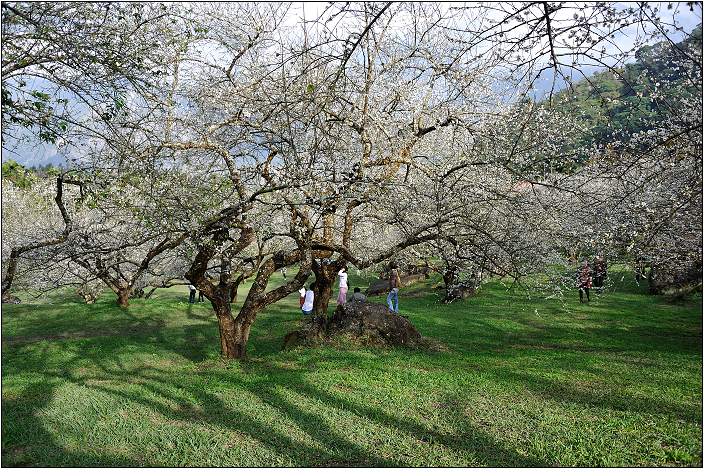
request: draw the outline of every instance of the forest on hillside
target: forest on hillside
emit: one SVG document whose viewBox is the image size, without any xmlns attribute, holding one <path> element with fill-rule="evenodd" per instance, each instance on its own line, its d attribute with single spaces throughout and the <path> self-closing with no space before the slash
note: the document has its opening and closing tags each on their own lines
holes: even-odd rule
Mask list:
<svg viewBox="0 0 704 469">
<path fill-rule="evenodd" d="M 568 115 L 581 114 L 588 128 L 578 144 L 585 147 L 600 145 L 612 145 L 615 151 L 619 150 L 620 144 L 631 140 L 632 136 L 652 129 L 659 122 L 678 119 L 678 108 L 672 107 L 670 103 L 697 98 L 701 84 L 690 81 L 691 74 L 685 73 L 685 69 L 700 66 L 697 62 L 690 59 L 696 50 L 701 55 L 702 41 L 702 27 L 700 23 L 686 39 L 678 43 L 663 41 L 637 49 L 635 62 L 594 72 L 593 76 L 571 83 L 569 87 L 556 93 L 540 104 L 551 105 Z"/>
</svg>

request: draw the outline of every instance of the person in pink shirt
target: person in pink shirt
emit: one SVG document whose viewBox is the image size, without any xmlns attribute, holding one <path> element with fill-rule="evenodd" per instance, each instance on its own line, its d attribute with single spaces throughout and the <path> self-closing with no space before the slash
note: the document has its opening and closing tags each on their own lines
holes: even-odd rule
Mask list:
<svg viewBox="0 0 704 469">
<path fill-rule="evenodd" d="M 339 293 L 337 299 L 337 304 L 342 305 L 346 303 L 346 294 L 348 290 L 347 280 L 348 276 L 347 271 L 347 267 L 343 267 L 338 273 L 339 281 Z"/>
</svg>

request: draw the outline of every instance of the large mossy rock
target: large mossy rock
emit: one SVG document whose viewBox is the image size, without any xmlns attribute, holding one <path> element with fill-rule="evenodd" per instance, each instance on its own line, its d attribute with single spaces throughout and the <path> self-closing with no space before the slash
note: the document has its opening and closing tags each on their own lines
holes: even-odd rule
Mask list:
<svg viewBox="0 0 704 469">
<path fill-rule="evenodd" d="M 420 340 L 422 336 L 409 320 L 392 311 L 388 306 L 364 300 L 337 306 L 331 319 L 329 329 L 331 335 L 343 333 L 348 333 L 359 337 L 371 334 L 378 336 L 391 345 L 410 345 L 415 341 Z"/>
<path fill-rule="evenodd" d="M 371 285 L 364 293 L 366 297 L 370 297 L 382 295 L 388 293 L 390 289 L 389 280 L 381 280 Z"/>
<path fill-rule="evenodd" d="M 302 344 L 317 345 L 325 338 L 330 338 L 336 335 L 348 334 L 358 338 L 369 339 L 371 343 L 384 343 L 392 345 L 414 346 L 423 340 L 422 336 L 409 320 L 395 313 L 385 305 L 364 300 L 338 306 L 325 325 L 321 323 L 326 317 L 317 316 L 313 318 L 299 330 L 290 332 L 286 336 L 282 350 L 290 349 Z"/>
</svg>

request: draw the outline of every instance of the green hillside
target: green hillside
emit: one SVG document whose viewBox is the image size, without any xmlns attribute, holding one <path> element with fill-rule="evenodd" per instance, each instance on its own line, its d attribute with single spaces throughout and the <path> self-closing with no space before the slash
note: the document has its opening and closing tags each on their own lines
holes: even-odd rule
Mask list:
<svg viewBox="0 0 704 469">
<path fill-rule="evenodd" d="M 666 119 L 678 119 L 681 102 L 686 99 L 701 99 L 701 69 L 702 25 L 700 24 L 685 41 L 675 44 L 663 42 L 643 47 L 636 52 L 636 61 L 624 67 L 595 72 L 593 76 L 571 84 L 571 87 L 554 95 L 551 102 L 545 101 L 541 104 L 550 104 L 559 111 L 569 113 L 581 113 L 589 125 L 590 133 L 583 137 L 581 144 L 588 147 L 594 144 L 615 144 L 628 141 L 634 133 L 646 131 Z"/>
</svg>

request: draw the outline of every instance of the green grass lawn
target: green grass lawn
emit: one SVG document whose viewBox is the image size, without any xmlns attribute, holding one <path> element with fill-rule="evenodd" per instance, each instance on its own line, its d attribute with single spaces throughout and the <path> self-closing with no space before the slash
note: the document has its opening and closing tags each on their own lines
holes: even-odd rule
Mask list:
<svg viewBox="0 0 704 469">
<path fill-rule="evenodd" d="M 368 349 L 343 338 L 323 347 L 280 351 L 285 333 L 304 324 L 297 293 L 259 313 L 248 343 L 249 360 L 226 362 L 220 359 L 217 322 L 209 303 L 189 305 L 185 286 L 156 292 L 151 300 L 131 300 L 129 309 L 116 308 L 114 294 L 104 293 L 95 305 L 85 305 L 69 291 L 53 296 L 51 304 L 2 305 L 2 466 L 660 466 L 702 466 L 702 294 L 683 303 L 671 303 L 614 273 L 609 291 L 580 306 L 576 291 L 562 301 L 509 293 L 499 281 L 486 284 L 473 299 L 445 305 L 433 289 L 439 278 L 402 289 L 400 309 L 424 336 L 443 342 L 447 349 L 439 352 L 399 349 Z M 351 274 L 351 287 L 367 284 Z"/>
</svg>

